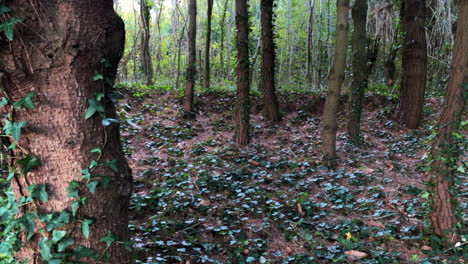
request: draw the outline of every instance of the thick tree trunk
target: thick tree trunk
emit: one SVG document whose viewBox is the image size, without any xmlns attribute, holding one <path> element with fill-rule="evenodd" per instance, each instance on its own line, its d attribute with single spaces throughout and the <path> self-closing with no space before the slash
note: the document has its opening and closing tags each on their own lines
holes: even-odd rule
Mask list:
<svg viewBox="0 0 468 264">
<path fill-rule="evenodd" d="M 315 0 L 310 0 L 309 7 L 308 27 L 307 34 L 307 50 L 306 73 L 306 77 L 309 87 L 310 90 L 312 90 L 313 84 L 312 60 L 313 36 L 313 26 L 314 16 L 315 4 Z"/>
<path fill-rule="evenodd" d="M 262 55 L 262 74 L 264 97 L 266 119 L 273 122 L 278 122 L 280 118 L 278 103 L 276 95 L 275 80 L 275 59 L 276 55 L 274 39 L 273 20 L 273 4 L 274 0 L 261 0 L 261 15 L 262 37 L 263 50 Z"/>
<path fill-rule="evenodd" d="M 348 37 L 349 19 L 349 0 L 337 0 L 337 11 L 336 34 L 336 45 L 335 52 L 333 56 L 333 64 L 329 74 L 328 89 L 326 100 L 324 107 L 322 137 L 322 147 L 325 155 L 324 159 L 327 164 L 332 167 L 335 165 L 336 155 L 336 140 L 337 122 L 336 117 L 338 108 L 341 89 L 345 76 L 345 72 L 347 52 Z"/>
<path fill-rule="evenodd" d="M 0 71 L 4 77 L 2 82 L 6 95 L 14 101 L 24 97 L 28 92 L 35 91 L 34 101 L 37 108 L 16 110 L 12 117 L 16 120 L 27 120 L 28 124 L 24 128 L 19 144 L 42 162 L 42 166 L 34 170 L 25 177 L 16 177 L 14 191 L 17 197 L 25 193 L 25 187 L 34 184 L 45 184 L 49 195 L 49 201 L 36 203 L 37 209 L 30 205 L 25 205 L 22 209 L 37 210 L 38 214 L 58 214 L 65 211 L 71 212 L 71 204 L 77 198 L 69 198 L 67 188 L 73 180 L 85 185 L 81 171 L 90 166 L 92 160 L 98 160 L 99 164 L 115 160 L 116 172 L 108 167 L 98 165 L 93 174 L 93 179 L 99 175 L 112 179 L 108 188 L 99 185 L 94 195 L 83 190 L 82 196 L 88 197 L 85 204 L 80 207 L 75 220 L 59 229 L 68 231 L 68 236 L 74 240 L 73 249 L 80 245 L 95 249 L 101 254 L 105 251 L 111 255 L 109 263 L 130 263 L 130 253 L 124 248 L 123 243 L 113 243 L 106 251 L 106 243 L 99 241 L 109 232 L 117 236 L 119 241 L 129 240 L 128 223 L 128 211 L 132 182 L 131 173 L 124 156 L 121 145 L 118 125 L 114 124 L 105 128 L 101 123 L 101 117 L 97 114 L 89 119 L 85 119 L 89 99 L 95 99 L 98 92 L 105 95 L 101 102 L 105 109 L 105 115 L 110 118 L 115 118 L 115 108 L 108 96 L 112 91 L 112 87 L 106 82 L 93 80 L 96 71 L 113 80 L 116 75 L 116 70 L 124 48 L 124 25 L 113 9 L 113 0 L 96 0 L 91 4 L 86 1 L 56 0 L 41 1 L 37 0 L 15 0 L 7 3 L 14 11 L 13 16 L 25 19 L 24 24 L 17 25 L 14 40 L 9 43 L 3 42 L 0 52 Z M 17 256 L 19 261 L 29 258 L 30 263 L 42 263 L 38 242 L 46 236 L 52 237 L 47 231 L 41 233 L 37 230 L 34 236 L 21 249 Z M 79 220 L 85 217 L 96 220 L 90 227 L 89 240 L 83 237 Z M 98 146 L 103 146 L 101 155 L 89 151 Z M 38 228 L 45 224 L 37 220 Z"/>
<path fill-rule="evenodd" d="M 404 0 L 402 5 L 403 17 L 403 30 L 405 33 L 403 46 L 402 67 L 403 68 L 400 93 L 400 98 L 397 110 L 396 116 L 401 124 L 411 129 L 416 129 L 421 118 L 424 101 L 424 97 L 426 81 L 427 67 L 427 48 L 425 30 L 425 0 Z"/>
<path fill-rule="evenodd" d="M 247 0 L 236 0 L 236 16 L 237 38 L 237 98 L 236 121 L 236 126 L 235 139 L 237 144 L 242 145 L 247 145 L 249 142 L 250 114 L 250 106 L 249 93 L 250 89 L 249 72 L 249 17 L 247 5 Z"/>
<path fill-rule="evenodd" d="M 149 46 L 150 38 L 150 9 L 148 5 L 145 0 L 140 0 L 140 14 L 142 22 L 142 27 L 143 29 L 141 39 L 141 59 L 142 69 L 144 76 L 144 80 L 146 85 L 151 85 L 153 82 L 153 70 L 152 63 Z"/>
<path fill-rule="evenodd" d="M 466 95 L 468 79 L 468 1 L 462 1 L 460 11 L 457 29 L 456 40 L 451 67 L 451 72 L 447 92 L 445 98 L 445 105 L 439 121 L 438 133 L 432 145 L 432 160 L 430 175 L 433 196 L 430 217 L 434 233 L 438 236 L 445 239 L 444 243 L 447 245 L 453 245 L 460 240 L 460 234 L 456 232 L 456 227 L 457 223 L 463 224 L 463 219 L 457 219 L 456 213 L 457 199 L 454 182 L 457 172 L 458 163 L 460 152 L 459 145 L 465 143 L 462 136 L 461 140 L 456 138 L 453 133 L 459 131 L 461 121 L 467 119 L 463 114 L 467 99 Z"/>
<path fill-rule="evenodd" d="M 352 37 L 352 68 L 353 73 L 352 78 L 353 78 L 352 82 L 350 95 L 348 103 L 348 109 L 347 132 L 352 140 L 358 141 L 360 136 L 360 126 L 366 87 L 367 89 L 369 71 L 367 45 L 366 27 L 367 19 L 367 0 L 356 0 L 352 10 L 352 15 L 354 23 L 354 31 Z"/>
<path fill-rule="evenodd" d="M 205 88 L 209 88 L 210 86 L 210 55 L 211 35 L 211 24 L 212 18 L 213 0 L 208 0 L 207 7 L 207 27 L 205 47 L 205 56 L 203 80 L 203 87 Z"/>
<path fill-rule="evenodd" d="M 193 102 L 195 82 L 196 68 L 196 27 L 197 5 L 196 0 L 189 0 L 188 5 L 189 20 L 188 33 L 188 60 L 186 72 L 186 88 L 185 93 L 184 108 L 187 113 L 193 113 Z"/>
</svg>

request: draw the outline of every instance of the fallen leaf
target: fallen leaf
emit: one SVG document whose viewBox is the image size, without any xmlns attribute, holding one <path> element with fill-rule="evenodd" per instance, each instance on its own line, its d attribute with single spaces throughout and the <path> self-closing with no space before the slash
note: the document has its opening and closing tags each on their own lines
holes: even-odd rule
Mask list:
<svg viewBox="0 0 468 264">
<path fill-rule="evenodd" d="M 421 250 L 426 251 L 432 251 L 432 248 L 429 246 L 425 245 L 421 247 Z"/>
<path fill-rule="evenodd" d="M 254 160 L 251 160 L 250 162 L 251 164 L 256 166 L 260 166 L 260 163 Z"/>
<path fill-rule="evenodd" d="M 354 260 L 358 260 L 367 257 L 368 255 L 367 253 L 353 250 L 349 251 L 346 251 L 345 254 L 346 254 L 348 259 L 352 261 Z"/>
</svg>

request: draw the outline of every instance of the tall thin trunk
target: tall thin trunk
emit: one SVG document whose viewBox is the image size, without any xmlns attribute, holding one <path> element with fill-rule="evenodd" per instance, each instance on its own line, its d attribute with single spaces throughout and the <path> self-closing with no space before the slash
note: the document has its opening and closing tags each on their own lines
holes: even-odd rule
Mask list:
<svg viewBox="0 0 468 264">
<path fill-rule="evenodd" d="M 460 132 L 460 122 L 467 119 L 464 115 L 464 111 L 467 100 L 466 95 L 468 80 L 468 1 L 461 1 L 460 13 L 459 16 L 455 41 L 456 41 L 452 60 L 450 77 L 447 91 L 445 97 L 445 104 L 439 122 L 439 126 L 437 135 L 432 145 L 432 162 L 430 166 L 430 177 L 432 198 L 430 218 L 434 233 L 441 238 L 444 238 L 444 244 L 452 246 L 456 243 L 460 241 L 460 233 L 455 229 L 459 222 L 463 227 L 463 219 L 457 218 L 457 195 L 455 181 L 457 174 L 458 162 L 460 154 L 460 145 L 465 143 L 462 130 Z M 458 132 L 462 135 L 459 140 L 454 133 Z"/>
<path fill-rule="evenodd" d="M 188 5 L 189 20 L 188 31 L 188 60 L 186 72 L 186 88 L 185 93 L 184 108 L 187 113 L 193 113 L 193 105 L 194 93 L 196 69 L 196 27 L 197 5 L 196 0 L 189 0 Z"/>
<path fill-rule="evenodd" d="M 352 10 L 352 16 L 354 23 L 354 31 L 352 35 L 352 73 L 353 71 L 351 89 L 348 104 L 348 110 L 347 131 L 351 139 L 357 141 L 359 140 L 360 132 L 361 115 L 362 115 L 365 93 L 366 87 L 367 89 L 369 71 L 368 60 L 366 28 L 367 20 L 367 8 L 368 10 L 367 0 L 356 0 Z"/>
<path fill-rule="evenodd" d="M 349 20 L 349 0 L 337 0 L 337 11 L 336 34 L 336 45 L 335 52 L 333 56 L 333 64 L 329 74 L 328 89 L 323 115 L 322 146 L 325 157 L 324 161 L 331 167 L 335 166 L 336 158 L 336 140 L 337 122 L 336 118 L 339 104 L 339 100 L 341 92 L 341 88 L 345 77 L 345 72 L 347 52 Z"/>
<path fill-rule="evenodd" d="M 310 89 L 312 89 L 313 85 L 313 78 L 312 63 L 312 59 L 313 37 L 313 26 L 314 16 L 315 4 L 315 0 L 310 0 L 309 7 L 308 27 L 307 34 L 307 49 L 306 54 L 307 52 L 306 71 L 306 78 Z"/>
<path fill-rule="evenodd" d="M 212 18 L 213 0 L 206 0 L 208 1 L 207 12 L 207 27 L 205 45 L 205 57 L 203 85 L 204 88 L 209 88 L 210 84 L 210 55 L 211 35 L 211 24 Z"/>
<path fill-rule="evenodd" d="M 400 96 L 396 116 L 400 123 L 411 129 L 416 129 L 420 120 L 421 120 L 426 82 L 427 68 L 427 47 L 425 31 L 425 11 L 426 9 L 425 0 L 404 0 L 402 5 L 403 17 L 403 30 L 405 34 L 403 46 L 402 67 L 403 68 L 400 92 Z"/>
<path fill-rule="evenodd" d="M 249 69 L 250 65 L 249 58 L 249 15 L 248 11 L 247 0 L 236 0 L 236 9 L 237 47 L 237 98 L 236 121 L 236 128 L 235 139 L 237 144 L 242 145 L 246 145 L 249 143 L 250 113 L 250 109 L 249 90 L 250 92 Z"/>
<path fill-rule="evenodd" d="M 263 50 L 262 55 L 262 74 L 264 97 L 266 119 L 270 121 L 277 122 L 280 120 L 279 108 L 275 88 L 275 59 L 276 55 L 274 39 L 274 28 L 273 21 L 274 17 L 273 12 L 273 8 L 274 0 L 261 0 L 261 15 L 262 37 Z"/>
<path fill-rule="evenodd" d="M 161 30 L 161 17 L 164 5 L 161 3 L 160 2 L 156 21 L 156 25 L 158 33 L 158 44 L 156 54 L 156 60 L 157 64 L 156 69 L 157 73 L 162 74 L 161 62 L 162 60 L 162 48 L 163 40 Z"/>
<path fill-rule="evenodd" d="M 180 76 L 181 60 L 182 46 L 182 42 L 185 32 L 186 25 L 188 20 L 186 18 L 183 26 L 180 37 L 179 38 L 177 44 L 177 52 L 176 54 L 177 58 L 176 75 L 175 86 L 176 90 L 178 90 L 180 81 L 179 82 Z"/>
<path fill-rule="evenodd" d="M 150 36 L 150 9 L 148 5 L 145 0 L 140 0 L 140 14 L 142 22 L 142 27 L 143 29 L 141 39 L 141 59 L 142 69 L 144 76 L 144 80 L 147 85 L 151 85 L 153 82 L 153 70 L 151 57 L 149 48 Z"/>
<path fill-rule="evenodd" d="M 228 27 L 226 31 L 226 66 L 226 78 L 231 81 L 231 62 L 232 44 L 231 46 L 232 38 L 232 27 L 235 22 L 235 15 L 233 15 L 235 12 L 233 6 L 231 6 L 230 13 L 230 20 L 228 24 Z"/>
<path fill-rule="evenodd" d="M 226 30 L 226 18 L 227 8 L 229 1 L 230 0 L 225 0 L 222 12 L 221 20 L 219 24 L 220 24 L 220 53 L 219 51 L 220 57 L 220 72 L 223 73 L 224 71 L 224 50 Z"/>
<path fill-rule="evenodd" d="M 60 230 L 67 232 L 64 239 L 74 243 L 59 253 L 53 244 L 51 231 L 45 228 L 45 220 L 34 219 L 36 226 L 33 237 L 22 245 L 15 258 L 21 263 L 28 257 L 30 263 L 43 263 L 55 258 L 55 263 L 78 262 L 85 260 L 66 258 L 86 246 L 93 255 L 110 254 L 109 263 L 131 263 L 131 254 L 124 247 L 123 241 L 129 241 L 128 222 L 128 212 L 132 181 L 131 173 L 123 153 L 117 123 L 104 127 L 100 116 L 96 114 L 86 120 L 85 115 L 89 99 L 95 99 L 98 92 L 105 96 L 100 100 L 104 116 L 115 119 L 115 107 L 109 97 L 113 87 L 106 82 L 94 80 L 96 70 L 111 81 L 115 79 L 118 63 L 123 53 L 125 37 L 124 24 L 115 12 L 112 0 L 96 0 L 90 5 L 74 1 L 52 0 L 15 0 L 7 3 L 14 11 L 12 16 L 26 19 L 15 28 L 15 39 L 8 43 L 3 41 L 0 48 L 0 71 L 4 77 L 1 81 L 6 95 L 13 101 L 17 101 L 30 92 L 35 92 L 34 101 L 36 109 L 16 109 L 11 117 L 15 120 L 27 120 L 28 124 L 23 128 L 19 145 L 40 160 L 43 165 L 32 171 L 25 177 L 14 176 L 13 192 L 18 199 L 26 193 L 26 188 L 34 184 L 45 185 L 49 197 L 47 201 L 23 204 L 21 210 L 53 218 L 62 215 Z M 72 209 L 72 203 L 77 202 L 77 198 L 70 198 L 68 188 L 73 181 L 81 187 L 88 183 L 83 178 L 82 170 L 89 167 L 95 159 L 99 164 L 91 175 L 91 180 L 99 183 L 95 193 L 89 193 L 87 187 L 78 193 L 83 202 L 74 215 Z M 94 219 L 87 239 L 82 232 L 82 222 L 86 219 Z M 118 239 L 109 246 L 99 240 L 110 233 Z M 90 152 L 99 145 L 102 150 L 101 154 Z M 111 180 L 107 187 L 101 183 L 104 178 Z M 107 162 L 113 164 L 115 171 L 107 166 L 102 166 Z M 51 253 L 45 252 L 48 244 Z"/>
</svg>

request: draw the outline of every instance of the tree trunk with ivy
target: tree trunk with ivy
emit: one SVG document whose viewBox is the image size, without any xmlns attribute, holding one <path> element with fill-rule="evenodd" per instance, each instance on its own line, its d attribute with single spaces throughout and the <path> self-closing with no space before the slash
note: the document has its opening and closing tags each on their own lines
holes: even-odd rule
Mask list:
<svg viewBox="0 0 468 264">
<path fill-rule="evenodd" d="M 195 85 L 196 65 L 196 27 L 197 5 L 196 0 L 189 0 L 188 5 L 189 20 L 188 31 L 188 61 L 186 71 L 186 84 L 184 104 L 184 110 L 188 113 L 192 113 L 193 111 L 194 89 Z"/>
<path fill-rule="evenodd" d="M 249 143 L 250 113 L 250 106 L 249 93 L 250 89 L 249 70 L 250 65 L 249 58 L 249 18 L 247 0 L 236 0 L 236 16 L 237 38 L 237 83 L 236 126 L 235 139 L 237 144 L 242 145 L 246 145 Z"/>
<path fill-rule="evenodd" d="M 11 101 L 17 101 L 34 91 L 33 99 L 35 109 L 10 109 L 12 122 L 27 121 L 15 150 L 10 153 L 14 158 L 11 163 L 22 159 L 20 167 L 23 172 L 30 165 L 42 165 L 23 175 L 16 175 L 11 182 L 16 199 L 26 195 L 35 196 L 27 190 L 29 186 L 46 186 L 42 191 L 49 194 L 47 199 L 41 193 L 41 200 L 20 207 L 18 217 L 35 219 L 36 225 L 30 240 L 26 240 L 15 255 L 19 262 L 29 258 L 29 263 L 41 263 L 55 259 L 95 262 L 100 258 L 103 262 L 109 253 L 108 263 L 130 263 L 131 256 L 122 242 L 129 240 L 128 223 L 128 212 L 132 181 L 131 173 L 122 150 L 118 124 L 114 123 L 116 114 L 112 99 L 112 82 L 116 75 L 117 66 L 123 52 L 125 36 L 124 24 L 114 11 L 112 0 L 79 1 L 63 0 L 17 0 L 5 2 L 13 11 L 10 16 L 25 19 L 23 23 L 17 23 L 13 41 L 1 40 L 0 55 L 0 70 L 2 77 L 3 95 Z M 57 251 L 57 243 L 70 243 L 62 252 L 70 255 L 60 255 Z M 99 106 L 93 116 L 85 119 L 92 111 L 91 103 Z M 61 231 L 66 231 L 66 235 L 57 241 L 53 241 Z M 50 229 L 45 227 L 54 222 L 63 226 Z M 100 114 L 107 117 L 108 126 L 103 126 Z M 89 225 L 89 236 L 81 231 L 88 228 L 82 224 Z M 80 187 L 67 188 L 75 183 Z M 88 173 L 81 170 L 91 167 Z M 89 257 L 78 260 L 79 256 Z M 39 232 L 44 227 L 44 233 Z"/>
<path fill-rule="evenodd" d="M 213 0 L 208 0 L 207 7 L 207 30 L 206 34 L 205 53 L 204 70 L 203 87 L 205 88 L 209 88 L 210 86 L 210 55 L 211 35 L 211 24 L 212 18 Z"/>
<path fill-rule="evenodd" d="M 444 239 L 443 244 L 452 245 L 460 241 L 460 233 L 456 229 L 457 223 L 463 224 L 463 219 L 459 219 L 456 214 L 457 206 L 457 195 L 455 182 L 455 178 L 462 170 L 458 172 L 458 166 L 464 166 L 459 164 L 460 145 L 465 143 L 461 121 L 465 120 L 464 111 L 467 99 L 468 81 L 468 1 L 462 1 L 457 27 L 456 40 L 452 61 L 450 77 L 446 94 L 444 107 L 439 121 L 438 132 L 432 144 L 431 155 L 432 160 L 429 173 L 432 198 L 430 218 L 434 233 L 439 237 Z"/>
<path fill-rule="evenodd" d="M 307 32 L 307 43 L 306 48 L 307 48 L 306 52 L 307 56 L 306 63 L 306 77 L 310 91 L 311 90 L 313 89 L 313 81 L 312 60 L 313 38 L 314 17 L 315 5 L 315 0 L 310 0 L 309 5 L 308 27 Z"/>
<path fill-rule="evenodd" d="M 336 46 L 333 58 L 333 64 L 329 74 L 328 89 L 326 100 L 324 107 L 322 137 L 322 148 L 325 156 L 324 159 L 328 166 L 334 166 L 336 157 L 336 141 L 337 121 L 336 119 L 341 91 L 342 84 L 345 77 L 346 57 L 348 40 L 349 14 L 349 0 L 337 0 L 337 12 L 336 35 Z"/>
<path fill-rule="evenodd" d="M 367 45 L 366 27 L 367 19 L 367 0 L 356 0 L 352 10 L 352 16 L 354 24 L 354 31 L 352 35 L 352 72 L 353 70 L 351 89 L 348 104 L 348 109 L 347 132 L 352 140 L 358 141 L 360 136 L 360 126 L 366 87 L 367 89 L 369 71 Z"/>
<path fill-rule="evenodd" d="M 276 53 L 275 49 L 273 23 L 273 6 L 274 0 L 261 0 L 261 16 L 262 38 L 262 46 L 263 50 L 262 55 L 262 75 L 265 109 L 266 119 L 273 122 L 279 122 L 280 118 L 278 102 L 276 94 L 275 79 L 276 72 L 275 71 Z"/>
<path fill-rule="evenodd" d="M 146 0 L 140 0 L 140 14 L 142 22 L 141 46 L 141 57 L 142 71 L 144 76 L 144 80 L 146 85 L 153 85 L 153 69 L 149 46 L 150 38 L 150 8 Z"/>
<path fill-rule="evenodd" d="M 402 20 L 404 36 L 403 44 L 402 65 L 402 75 L 400 91 L 400 97 L 396 113 L 396 117 L 401 124 L 411 129 L 417 128 L 418 124 L 421 119 L 423 106 L 427 72 L 427 47 L 425 29 L 426 9 L 425 0 L 404 0 L 402 3 Z"/>
</svg>

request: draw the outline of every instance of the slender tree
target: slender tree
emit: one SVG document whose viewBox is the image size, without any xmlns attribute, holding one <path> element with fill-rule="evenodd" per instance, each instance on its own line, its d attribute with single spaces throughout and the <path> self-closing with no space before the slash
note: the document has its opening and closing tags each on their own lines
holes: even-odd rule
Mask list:
<svg viewBox="0 0 468 264">
<path fill-rule="evenodd" d="M 153 81 L 153 70 L 152 63 L 149 46 L 150 38 L 150 7 L 147 2 L 147 0 L 140 0 L 140 13 L 142 24 L 143 29 L 141 39 L 141 59 L 142 71 L 144 75 L 145 82 L 147 85 L 151 85 Z"/>
<path fill-rule="evenodd" d="M 353 71 L 351 90 L 348 105 L 348 110 L 347 131 L 352 140 L 359 140 L 360 132 L 361 115 L 362 115 L 365 92 L 366 87 L 367 89 L 369 70 L 367 44 L 366 28 L 367 20 L 367 0 L 356 0 L 352 9 L 352 16 L 354 23 L 354 30 L 352 36 L 352 73 Z"/>
<path fill-rule="evenodd" d="M 328 89 L 323 115 L 322 146 L 325 157 L 325 161 L 329 166 L 334 167 L 336 160 L 336 139 L 337 123 L 336 119 L 341 91 L 341 87 L 345 77 L 346 55 L 348 39 L 349 18 L 349 0 L 337 0 L 337 11 L 336 34 L 336 43 L 335 52 L 333 56 L 333 64 L 329 74 Z"/>
<path fill-rule="evenodd" d="M 213 0 L 208 0 L 207 7 L 207 28 L 206 32 L 205 49 L 205 56 L 203 80 L 203 87 L 205 88 L 209 88 L 210 84 L 210 57 L 211 35 L 212 14 L 213 4 Z"/>
<path fill-rule="evenodd" d="M 220 70 L 221 76 L 223 75 L 224 71 L 224 55 L 223 57 L 224 51 L 225 42 L 226 30 L 226 17 L 228 6 L 229 0 L 225 0 L 223 5 L 221 19 L 219 23 L 220 31 L 220 53 L 219 51 L 220 59 Z"/>
<path fill-rule="evenodd" d="M 447 245 L 453 245 L 460 240 L 460 236 L 456 231 L 456 227 L 458 223 L 463 224 L 463 219 L 457 218 L 456 211 L 457 202 L 455 180 L 460 152 L 459 145 L 465 143 L 463 135 L 459 138 L 456 133 L 460 131 L 460 124 L 463 119 L 465 106 L 467 101 L 468 79 L 468 1 L 461 1 L 460 13 L 458 21 L 455 46 L 452 60 L 450 77 L 446 94 L 444 107 L 439 121 L 438 132 L 432 144 L 431 154 L 432 156 L 432 162 L 430 166 L 430 180 L 433 194 L 430 217 L 434 233 L 441 238 L 445 238 L 444 243 Z"/>
<path fill-rule="evenodd" d="M 313 80 L 312 63 L 312 59 L 313 37 L 313 28 L 314 16 L 315 4 L 315 0 L 310 0 L 309 5 L 308 30 L 307 28 L 307 47 L 306 54 L 307 52 L 306 71 L 306 78 L 308 82 L 309 88 L 312 89 L 313 85 Z"/>
<path fill-rule="evenodd" d="M 404 35 L 402 62 L 402 66 L 403 70 L 402 75 L 400 93 L 400 97 L 397 109 L 396 116 L 400 123 L 411 129 L 416 129 L 421 118 L 424 101 L 424 96 L 426 83 L 427 65 L 427 47 L 425 29 L 425 17 L 426 9 L 425 0 L 404 0 L 402 3 L 402 19 Z"/>
<path fill-rule="evenodd" d="M 274 0 L 261 0 L 261 17 L 262 39 L 262 45 L 263 49 L 262 56 L 262 76 L 264 96 L 266 119 L 270 121 L 277 122 L 280 120 L 279 108 L 275 88 L 275 59 L 276 55 L 275 52 L 273 16 L 273 8 Z"/>
<path fill-rule="evenodd" d="M 29 258 L 29 263 L 52 263 L 52 258 L 63 258 L 69 251 L 82 252 L 84 247 L 89 248 L 88 253 L 98 251 L 91 255 L 110 254 L 109 263 L 131 263 L 131 254 L 124 247 L 122 241 L 129 241 L 128 222 L 128 212 L 132 181 L 131 173 L 123 153 L 117 123 L 103 127 L 101 116 L 96 113 L 85 120 L 87 110 L 100 103 L 100 112 L 110 118 L 115 118 L 115 108 L 109 96 L 112 91 L 110 83 L 101 80 L 95 81 L 96 71 L 109 80 L 113 80 L 124 48 L 125 33 L 123 22 L 113 10 L 113 0 L 96 0 L 91 4 L 84 4 L 80 1 L 64 0 L 14 0 L 7 3 L 14 10 L 12 16 L 26 19 L 15 27 L 15 39 L 10 42 L 2 41 L 0 49 L 0 68 L 4 95 L 12 101 L 18 101 L 31 92 L 35 93 L 33 99 L 36 109 L 17 109 L 11 113 L 12 120 L 27 120 L 28 124 L 22 128 L 21 138 L 12 156 L 19 157 L 28 154 L 37 157 L 43 165 L 30 172 L 24 177 L 14 176 L 13 190 L 17 199 L 28 194 L 27 189 L 35 184 L 45 186 L 49 198 L 40 202 L 23 204 L 20 211 L 32 212 L 43 217 L 35 219 L 35 235 L 28 240 L 24 237 L 24 244 L 15 257 L 20 263 Z M 69 186 L 73 183 L 86 186 L 82 170 L 89 167 L 95 159 L 100 165 L 93 170 L 91 181 L 107 178 L 109 187 L 99 184 L 93 193 L 83 190 L 78 198 L 71 198 Z M 58 230 L 67 231 L 67 241 L 72 244 L 61 253 L 57 253 L 55 248 L 49 244 L 53 238 L 51 230 L 45 228 L 44 221 L 62 215 L 58 223 L 63 226 Z M 83 219 L 93 219 L 94 223 L 90 225 L 89 237 L 85 237 L 82 232 Z M 111 243 L 109 248 L 101 239 L 111 234 L 120 242 Z M 101 147 L 100 154 L 90 152 L 97 146 Z M 75 262 L 85 261 L 76 257 L 68 261 Z M 81 204 L 79 208 L 71 206 L 75 202 Z M 78 209 L 74 216 L 72 208 Z M 108 163 L 111 167 L 101 165 Z M 95 97 L 99 93 L 100 100 Z M 61 263 L 56 259 L 53 263 Z"/>
<path fill-rule="evenodd" d="M 188 28 L 188 60 L 186 72 L 186 86 L 185 93 L 184 108 L 187 113 L 192 113 L 193 111 L 194 87 L 195 87 L 196 63 L 196 27 L 197 5 L 196 0 L 189 0 L 188 3 L 189 23 Z"/>
<path fill-rule="evenodd" d="M 235 139 L 237 144 L 241 145 L 245 145 L 249 143 L 250 113 L 250 105 L 249 94 L 250 90 L 249 71 L 250 64 L 249 59 L 249 17 L 247 0 L 236 0 L 236 17 L 237 39 L 236 43 L 237 45 L 237 93 L 236 126 Z"/>
</svg>

